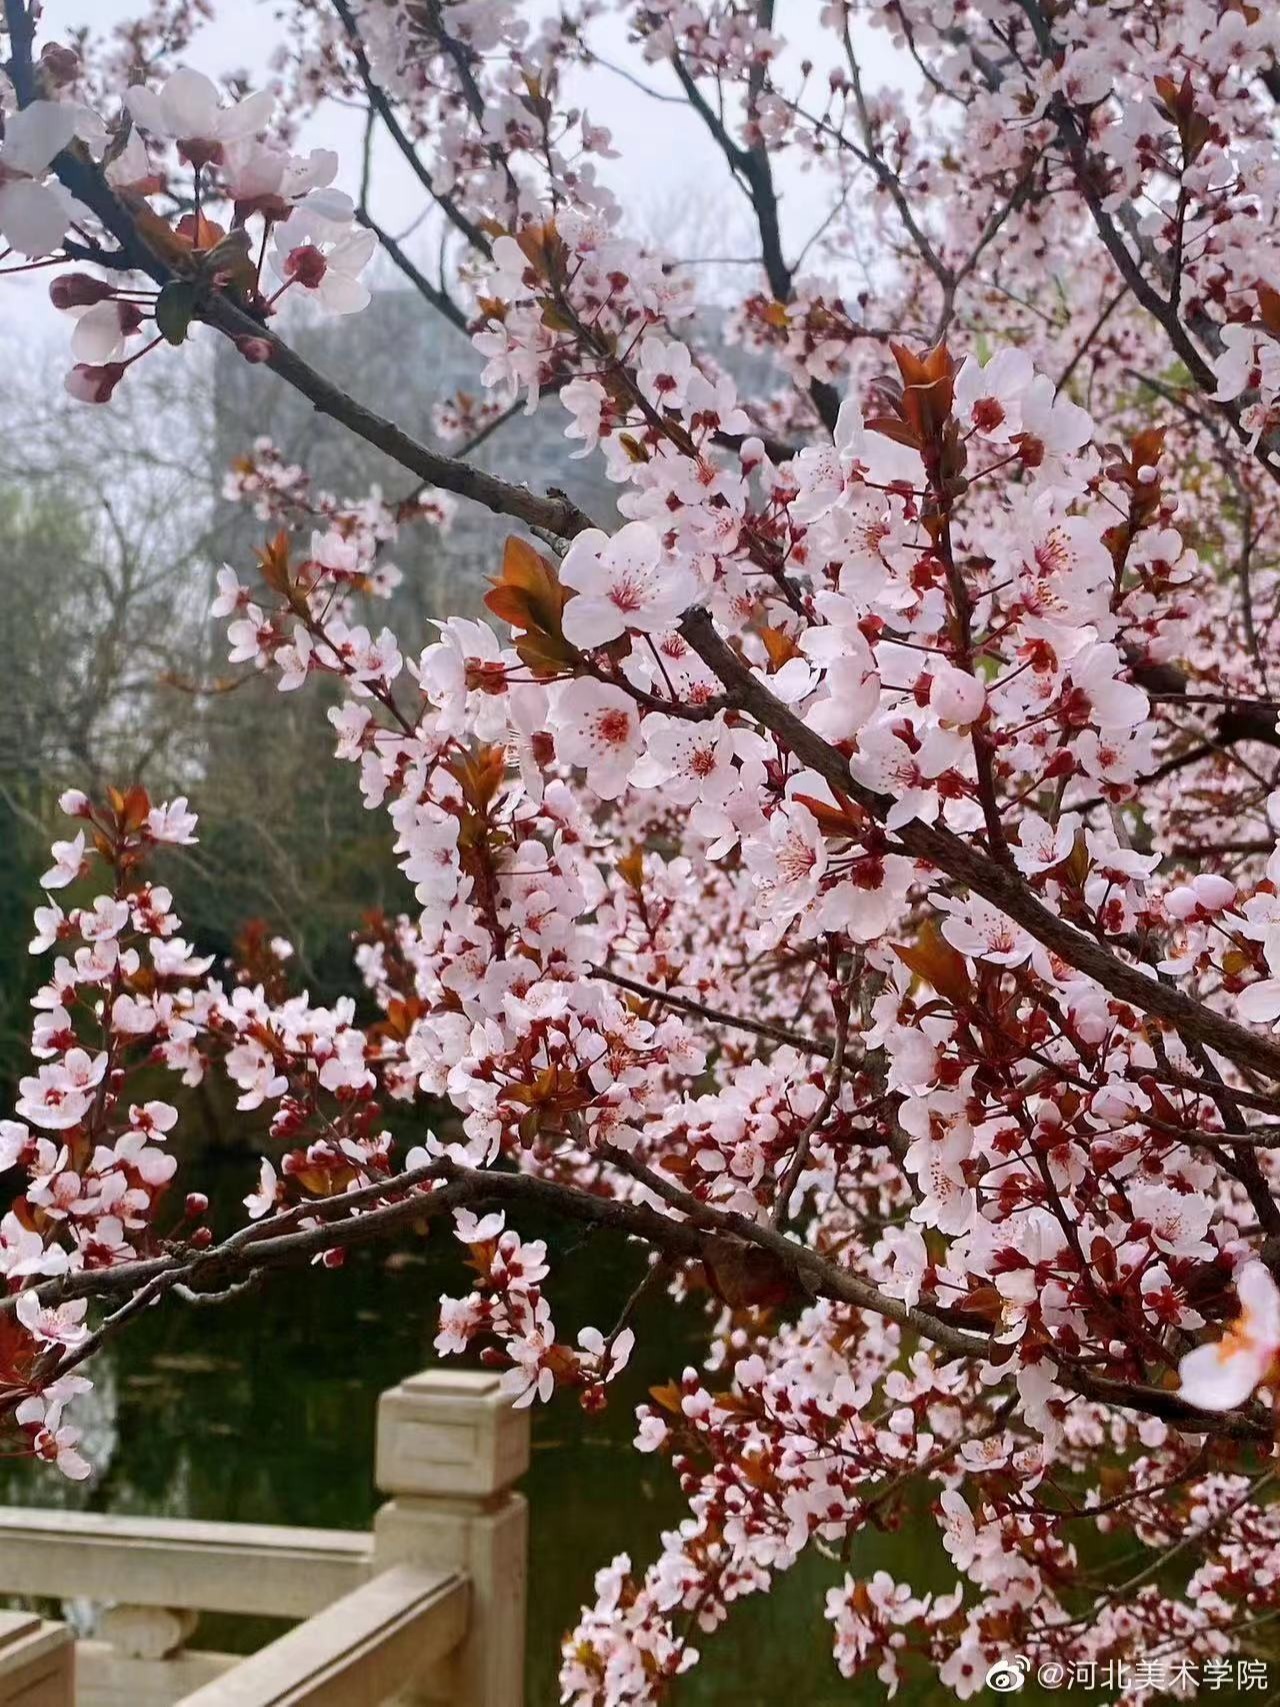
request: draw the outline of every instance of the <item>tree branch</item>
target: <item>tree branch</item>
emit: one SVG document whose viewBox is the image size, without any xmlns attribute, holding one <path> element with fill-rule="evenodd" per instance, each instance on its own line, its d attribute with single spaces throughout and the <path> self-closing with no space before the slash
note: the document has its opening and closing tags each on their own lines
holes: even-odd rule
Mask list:
<svg viewBox="0 0 1280 1707">
<path fill-rule="evenodd" d="M 807 1037 L 767 1021 L 755 1020 L 710 1007 L 694 999 L 644 984 L 606 967 L 596 965 L 587 969 L 590 976 L 612 984 L 637 996 L 705 1020 L 713 1024 L 731 1027 L 776 1043 L 794 1048 L 800 1052 L 831 1059 L 834 1054 L 834 1046 L 824 1040 Z"/>
<path fill-rule="evenodd" d="M 1168 1021 L 1173 1027 L 1242 1065 L 1280 1081 L 1280 1043 L 1253 1033 L 1125 961 L 1047 909 L 1013 867 L 1002 865 L 948 830 L 913 820 L 896 831 L 901 849 L 969 887 L 1028 931 L 1035 939 L 1094 980 L 1116 998 Z M 846 759 L 773 696 L 717 631 L 705 610 L 687 612 L 680 632 L 736 698 L 737 705 L 782 739 L 798 758 L 882 824 L 893 802 L 853 780 Z"/>
<path fill-rule="evenodd" d="M 333 0 L 334 8 L 347 34 L 360 78 L 369 100 L 419 183 L 450 222 L 483 257 L 491 259 L 491 248 L 488 238 L 457 206 L 453 199 L 438 192 L 412 141 L 404 130 L 388 98 L 373 76 L 355 18 L 346 0 Z"/>
</svg>

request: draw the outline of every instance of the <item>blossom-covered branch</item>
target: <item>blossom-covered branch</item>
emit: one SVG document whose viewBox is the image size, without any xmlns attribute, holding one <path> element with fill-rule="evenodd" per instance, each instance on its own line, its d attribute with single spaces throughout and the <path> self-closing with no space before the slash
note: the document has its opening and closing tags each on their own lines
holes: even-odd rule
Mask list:
<svg viewBox="0 0 1280 1707">
<path fill-rule="evenodd" d="M 293 693 L 323 678 L 336 745 L 401 866 L 404 910 L 370 915 L 357 940 L 358 995 L 322 1007 L 291 985 L 287 943 L 213 972 L 146 863 L 196 830 L 184 799 L 160 807 L 137 787 L 64 801 L 80 829 L 56 847 L 33 950 L 54 952 L 3 1157 L 26 1181 L 1 1230 L 0 1395 L 18 1446 L 88 1476 L 72 1419 L 98 1347 L 159 1301 L 212 1302 L 292 1261 L 331 1267 L 368 1240 L 451 1236 L 469 1279 L 440 1305 L 439 1349 L 501 1367 L 512 1401 L 605 1404 L 631 1353 L 638 1295 L 703 1315 L 707 1352 L 640 1406 L 636 1446 L 670 1457 L 689 1510 L 647 1565 L 614 1559 L 563 1652 L 564 1700 L 592 1707 L 662 1702 L 732 1607 L 816 1545 L 845 1558 L 860 1530 L 931 1511 L 947 1592 L 852 1574 L 825 1603 L 843 1675 L 933 1673 L 962 1700 L 1012 1658 L 1069 1667 L 1166 1651 L 1216 1665 L 1276 1615 L 1274 1465 L 1280 1336 L 1279 489 L 1280 185 L 1275 22 L 1246 6 L 828 3 L 807 24 L 822 53 L 788 46 L 798 7 L 741 0 L 631 6 L 632 88 L 678 106 L 752 216 L 760 256 L 729 312 L 703 313 L 696 267 L 641 236 L 608 182 L 613 140 L 576 92 L 617 71 L 594 50 L 595 6 L 548 15 L 508 0 L 351 0 L 294 6 L 276 89 L 228 92 L 173 58 L 183 34 L 139 25 L 129 55 L 36 39 L 32 7 L 7 0 L 9 76 L 0 162 L 0 228 L 20 269 L 55 267 L 52 300 L 72 319 L 72 394 L 105 405 L 139 360 L 184 362 L 189 340 L 214 335 L 406 471 L 401 502 L 324 493 L 268 439 L 251 446 L 227 481 L 265 526 L 256 561 L 224 564 L 214 605 L 234 665 Z M 474 449 L 517 408 L 606 471 L 619 523 L 420 442 L 324 377 L 288 336 L 289 309 L 359 313 L 380 230 L 375 137 L 405 163 L 438 250 L 430 273 L 407 237 L 386 246 L 420 303 L 472 337 L 477 391 L 437 405 L 436 432 Z M 267 1149 L 233 1230 L 219 1238 L 164 1147 L 183 1106 L 131 1088 L 155 1071 L 226 1078 Z M 404 641 L 386 549 L 402 525 L 447 528 L 459 499 L 516 523 L 477 616 L 441 613 L 428 645 Z M 561 1334 L 552 1254 L 511 1225 L 527 1210 L 635 1242 L 650 1265 L 635 1293 Z M 334 99 L 364 108 L 358 205 L 328 150 L 293 153 L 289 126 Z M 807 230 L 791 216 L 803 174 L 827 199 Z M 1098 1569 L 1120 1533 L 1144 1549 L 1138 1568 Z M 875 90 L 868 47 L 878 39 L 903 75 Z"/>
</svg>

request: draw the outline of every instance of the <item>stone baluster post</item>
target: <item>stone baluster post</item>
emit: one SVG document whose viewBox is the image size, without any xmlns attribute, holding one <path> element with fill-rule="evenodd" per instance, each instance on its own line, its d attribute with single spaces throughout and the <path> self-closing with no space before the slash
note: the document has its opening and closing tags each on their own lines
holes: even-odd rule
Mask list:
<svg viewBox="0 0 1280 1707">
<path fill-rule="evenodd" d="M 74 1707 L 75 1650 L 72 1633 L 67 1626 L 25 1613 L 0 1611 L 0 1707 Z"/>
<path fill-rule="evenodd" d="M 454 1707 L 522 1707 L 526 1612 L 527 1502 L 512 1488 L 529 1464 L 529 1413 L 513 1410 L 500 1393 L 499 1377 L 487 1373 L 438 1369 L 415 1375 L 381 1395 L 377 1423 L 375 1484 L 390 1498 L 375 1516 L 373 1569 L 409 1562 L 467 1572 L 472 1589 L 467 1637 L 421 1700 L 449 1702 Z"/>
</svg>

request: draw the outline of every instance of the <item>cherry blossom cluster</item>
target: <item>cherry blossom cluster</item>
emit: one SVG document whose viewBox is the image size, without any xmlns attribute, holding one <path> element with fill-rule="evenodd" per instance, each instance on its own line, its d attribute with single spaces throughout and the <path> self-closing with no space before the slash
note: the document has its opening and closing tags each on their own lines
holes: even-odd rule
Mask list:
<svg viewBox="0 0 1280 1707">
<path fill-rule="evenodd" d="M 95 808 L 83 794 L 69 793 L 60 803 L 81 825 L 72 839 L 53 844 L 54 863 L 42 878 L 48 902 L 36 910 L 32 953 L 55 956 L 51 972 L 34 997 L 33 1070 L 19 1082 L 14 1118 L 0 1121 L 0 1167 L 23 1169 L 25 1187 L 0 1224 L 0 1263 L 9 1291 L 17 1293 L 14 1323 L 5 1334 L 1 1378 L 6 1407 L 32 1451 L 77 1480 L 90 1474 L 73 1426 L 62 1422 L 63 1407 L 91 1384 L 73 1371 L 90 1339 L 85 1298 L 45 1306 L 35 1291 L 41 1280 L 112 1266 L 139 1254 L 153 1239 L 177 1166 L 166 1144 L 179 1116 L 173 1102 L 153 1097 L 134 1102 L 129 1095 L 131 1074 L 140 1062 L 154 1061 L 180 1073 L 186 1070 L 196 1029 L 189 1015 L 199 981 L 211 965 L 183 939 L 169 889 L 146 881 L 139 870 L 150 848 L 194 842 L 195 819 L 183 798 L 155 807 L 139 788 Z M 95 869 L 105 869 L 110 883 L 90 903 L 64 908 L 55 897 Z M 204 1206 L 193 1199 L 182 1213 L 198 1216 Z"/>
<path fill-rule="evenodd" d="M 462 1353 L 479 1335 L 501 1341 L 501 1352 L 490 1347 L 486 1359 L 507 1365 L 502 1387 L 517 1408 L 550 1399 L 557 1386 L 578 1386 L 583 1407 L 590 1410 L 604 1403 L 602 1386 L 624 1370 L 634 1343 L 634 1332 L 624 1325 L 606 1339 L 597 1328 L 580 1329 L 576 1348 L 557 1343 L 549 1307 L 538 1284 L 548 1273 L 545 1243 L 525 1240 L 506 1228 L 501 1212 L 478 1218 L 467 1209 L 455 1212 L 457 1238 L 470 1249 L 470 1259 L 477 1276 L 477 1289 L 464 1299 L 441 1298 L 436 1349 L 444 1355 Z M 426 1150 L 409 1154 L 408 1166 L 427 1161 Z"/>
<path fill-rule="evenodd" d="M 111 111 L 75 98 L 84 70 L 70 49 L 59 49 L 42 62 L 44 93 L 7 117 L 0 155 L 0 231 L 10 252 L 26 257 L 26 266 L 52 265 L 67 257 L 95 262 L 108 271 L 60 273 L 49 287 L 54 305 L 74 320 L 70 342 L 75 364 L 65 380 L 69 393 L 84 402 L 106 402 L 131 366 L 159 345 L 184 343 L 204 292 L 226 291 L 241 307 L 266 317 L 289 292 L 304 294 L 329 313 L 346 314 L 365 307 L 370 293 L 360 277 L 374 254 L 376 236 L 357 226 L 352 198 L 332 186 L 340 164 L 334 151 L 318 148 L 301 157 L 270 137 L 277 98 L 270 88 L 228 103 L 202 71 L 180 65 L 157 87 L 134 81 Z M 71 154 L 82 172 L 96 168 L 105 208 L 92 209 L 118 241 L 121 227 L 110 216 L 128 206 L 135 220 L 138 276 L 121 279 L 110 248 L 67 239 L 89 210 L 53 171 Z M 246 359 L 265 360 L 270 345 L 248 333 L 239 340 Z M 146 277 L 142 256 L 169 273 Z"/>
<path fill-rule="evenodd" d="M 1252 896 L 1215 874 L 1155 882 L 1158 855 L 1137 853 L 1120 810 L 1153 760 L 1158 734 L 1134 662 L 1157 668 L 1184 646 L 1205 572 L 1174 529 L 1158 434 L 1100 456 L 1090 420 L 1012 351 L 964 364 L 897 351 L 903 389 L 844 405 L 831 452 L 805 450 L 781 467 L 753 440 L 738 453 L 736 528 L 711 546 L 667 487 L 665 530 L 637 517 L 611 536 L 584 528 L 557 563 L 514 541 L 489 603 L 515 637 L 455 617 L 413 666 L 371 683 L 360 654 L 333 645 L 325 656 L 352 696 L 330 714 L 371 804 L 385 805 L 422 915 L 382 924 L 361 949 L 361 970 L 404 1042 L 381 1066 L 394 1095 L 445 1095 L 463 1116 L 460 1137 L 430 1140 L 409 1162 L 487 1164 L 502 1154 L 556 1181 L 591 1182 L 646 1206 L 703 1205 L 746 1225 L 814 1214 L 809 1237 L 861 1270 L 895 1308 L 958 1323 L 976 1364 L 916 1357 L 917 1394 L 903 1385 L 893 1338 L 863 1391 L 838 1361 L 847 1449 L 816 1428 L 811 1392 L 763 1409 L 803 1418 L 774 1502 L 761 1478 L 758 1441 L 743 1445 L 744 1393 L 697 1441 L 707 1483 L 678 1455 L 692 1515 L 640 1583 L 618 1566 L 565 1656 L 572 1699 L 633 1699 L 653 1652 L 672 1676 L 691 1660 L 671 1618 L 682 1605 L 707 1629 L 802 1550 L 865 1522 L 868 1493 L 928 1467 L 945 1485 L 939 1511 L 956 1526 L 956 1470 L 1018 1483 L 983 1531 L 979 1602 L 854 1583 L 830 1605 L 841 1668 L 873 1667 L 891 1681 L 905 1647 L 964 1695 L 1010 1645 L 993 1637 L 1012 1583 L 1039 1608 L 1023 1640 L 1075 1661 L 1099 1650 L 1052 1634 L 1072 1617 L 1049 1586 L 1077 1560 L 1038 1493 L 1048 1461 L 1089 1462 L 1080 1440 L 1116 1425 L 1079 1360 L 1084 1345 L 1106 1344 L 1110 1381 L 1150 1387 L 1153 1365 L 1201 1412 L 1246 1407 L 1280 1346 L 1280 1293 L 1244 1238 L 1259 1197 L 1199 1145 L 1228 1137 L 1191 1045 L 1126 1025 L 1107 993 L 990 901 L 932 885 L 912 829 L 981 837 L 1041 907 L 1104 943 L 1150 938 L 1160 973 L 1186 978 L 1230 953 L 1241 1019 L 1280 1016 L 1240 945 L 1265 937 L 1271 883 Z M 497 1217 L 463 1214 L 481 1286 L 445 1307 L 441 1350 L 488 1340 L 522 1403 L 586 1381 L 579 1353 L 558 1343 L 539 1287 L 546 1263 Z M 742 1018 L 786 1014 L 797 980 L 819 992 L 819 1050 L 786 1038 L 758 1060 L 727 1044 L 711 1091 L 693 1087 L 706 1057 L 677 1013 L 656 1024 L 626 1010 L 608 973 L 741 1012 L 727 956 L 741 949 L 785 963 Z M 747 717 L 688 639 L 687 609 L 704 605 L 736 640 L 743 678 L 847 760 L 847 794 Z M 733 1239 L 702 1257 L 712 1294 L 732 1313 L 787 1301 L 805 1283 Z M 698 465 L 672 401 L 630 483 L 642 499 L 657 465 Z M 795 1328 L 804 1381 L 812 1382 L 815 1335 L 850 1330 L 825 1304 Z M 915 1406 L 882 1438 L 859 1423 L 883 1399 Z M 741 921 L 718 940 L 692 923 L 710 901 Z M 256 655 L 296 686 L 293 651 L 269 644 Z M 681 854 L 606 858 L 619 839 L 650 850 L 674 838 Z M 678 1404 L 685 1421 L 720 1417 L 714 1392 Z M 675 1449 L 658 1412 L 643 1417 L 640 1442 Z M 1045 1559 L 1025 1581 L 1008 1573 L 1033 1538 Z M 860 1066 L 832 1080 L 830 1064 L 856 1034 Z M 940 1436 L 934 1410 L 943 1370 L 954 1427 Z M 1181 1438 L 1151 1421 L 1143 1444 L 1182 1452 Z M 1236 1321 L 1182 1356 L 1177 1346 L 1233 1314 Z M 1025 1435 L 993 1420 L 1015 1401 Z M 930 1420 L 914 1449 L 907 1414 Z"/>
<path fill-rule="evenodd" d="M 597 161 L 613 156 L 609 131 L 561 96 L 560 73 L 585 55 L 582 28 L 602 7 L 594 0 L 568 13 L 535 14 L 513 0 L 454 0 L 442 9 L 420 6 L 413 0 L 355 0 L 350 6 L 300 10 L 298 40 L 288 56 L 288 70 L 296 102 L 304 111 L 333 95 L 375 87 L 398 104 L 410 137 L 432 139 L 432 194 L 460 227 L 478 217 L 532 218 L 549 196 L 612 212 L 617 203 L 598 175 Z"/>
<path fill-rule="evenodd" d="M 235 460 L 224 478 L 222 493 L 227 500 L 248 505 L 259 522 L 274 522 L 291 532 L 305 529 L 328 536 L 331 556 L 343 549 L 353 568 L 347 576 L 365 592 L 385 599 L 402 581 L 401 571 L 385 556 L 406 523 L 423 522 L 447 534 L 456 515 L 456 503 L 448 494 L 425 486 L 392 504 L 376 486 L 359 498 L 341 499 L 324 490 L 313 490 L 308 474 L 296 464 L 288 462 L 269 437 L 256 438 L 249 452 Z"/>
</svg>

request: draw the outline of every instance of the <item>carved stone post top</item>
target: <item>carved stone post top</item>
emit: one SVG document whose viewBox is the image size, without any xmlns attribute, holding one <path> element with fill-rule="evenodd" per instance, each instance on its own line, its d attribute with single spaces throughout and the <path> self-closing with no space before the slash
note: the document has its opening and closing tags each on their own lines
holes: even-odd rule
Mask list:
<svg viewBox="0 0 1280 1707">
<path fill-rule="evenodd" d="M 501 1392 L 500 1377 L 486 1372 L 434 1369 L 413 1376 L 382 1394 L 378 1405 L 375 1480 L 381 1492 L 399 1496 L 472 1499 L 487 1499 L 510 1487 L 529 1467 L 530 1431 L 528 1412 L 515 1410 Z"/>
<path fill-rule="evenodd" d="M 199 1621 L 199 1612 L 193 1609 L 138 1605 L 122 1602 L 105 1607 L 98 1617 L 96 1635 L 128 1656 L 145 1660 L 158 1660 L 176 1653 L 194 1632 Z"/>
</svg>

